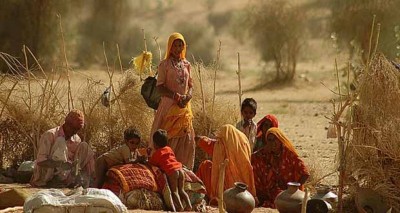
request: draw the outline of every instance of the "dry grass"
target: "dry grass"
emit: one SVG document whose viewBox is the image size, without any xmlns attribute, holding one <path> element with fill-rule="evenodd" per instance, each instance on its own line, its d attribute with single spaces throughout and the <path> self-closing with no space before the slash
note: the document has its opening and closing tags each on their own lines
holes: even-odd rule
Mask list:
<svg viewBox="0 0 400 213">
<path fill-rule="evenodd" d="M 400 212 L 400 166 L 399 162 L 400 158 L 400 85 L 400 73 L 382 54 L 378 54 L 373 59 L 370 66 L 365 69 L 362 73 L 359 80 L 359 104 L 353 108 L 353 137 L 348 147 L 347 171 L 353 181 L 348 183 L 355 188 L 360 187 L 365 187 L 374 189 L 379 194 L 391 205 L 396 212 Z"/>
<path fill-rule="evenodd" d="M 41 134 L 48 129 L 61 124 L 64 117 L 70 108 L 79 108 L 85 113 L 85 127 L 79 134 L 89 143 L 95 151 L 99 155 L 121 143 L 123 130 L 130 125 L 136 126 L 142 133 L 144 141 L 143 146 L 145 146 L 150 134 L 154 113 L 145 103 L 140 93 L 141 83 L 138 76 L 131 70 L 116 73 L 108 71 L 108 83 L 96 80 L 90 76 L 70 71 L 71 77 L 66 76 L 66 71 L 48 72 L 42 70 L 40 77 L 33 75 L 39 71 L 31 70 L 10 56 L 1 57 L 8 62 L 14 61 L 8 65 L 15 71 L 13 75 L 3 75 L 0 82 L 1 135 L 0 148 L 0 166 L 16 165 L 25 160 L 33 160 L 36 152 L 36 144 L 39 140 Z M 234 124 L 238 118 L 237 108 L 226 100 L 217 97 L 214 106 L 212 100 L 214 95 L 212 88 L 213 80 L 211 76 L 214 71 L 213 67 L 205 67 L 201 64 L 194 63 L 192 70 L 195 86 L 194 94 L 192 103 L 194 116 L 193 124 L 196 134 L 205 135 L 210 135 L 220 126 L 227 123 Z M 101 96 L 106 88 L 113 85 L 110 107 L 106 107 L 101 104 Z M 207 157 L 199 151 L 200 155 L 196 156 L 196 164 Z M 68 93 L 72 94 L 72 101 L 68 102 Z M 71 90 L 68 84 L 67 79 L 70 80 Z M 38 63 L 35 67 L 40 67 Z"/>
</svg>

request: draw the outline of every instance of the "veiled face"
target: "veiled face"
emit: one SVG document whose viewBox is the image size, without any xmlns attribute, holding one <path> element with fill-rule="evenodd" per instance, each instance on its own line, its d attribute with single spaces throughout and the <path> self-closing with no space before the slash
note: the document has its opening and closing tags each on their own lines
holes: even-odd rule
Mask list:
<svg viewBox="0 0 400 213">
<path fill-rule="evenodd" d="M 268 150 L 269 151 L 276 154 L 280 153 L 282 149 L 282 144 L 279 140 L 274 134 L 271 133 L 266 136 L 267 137 L 267 141 L 266 146 Z"/>
<path fill-rule="evenodd" d="M 184 48 L 184 43 L 182 40 L 178 39 L 175 39 L 173 43 L 170 50 L 170 55 L 175 58 L 179 58 Z"/>
<path fill-rule="evenodd" d="M 268 130 L 272 127 L 272 122 L 268 119 L 262 124 L 261 129 L 264 136 Z"/>
</svg>

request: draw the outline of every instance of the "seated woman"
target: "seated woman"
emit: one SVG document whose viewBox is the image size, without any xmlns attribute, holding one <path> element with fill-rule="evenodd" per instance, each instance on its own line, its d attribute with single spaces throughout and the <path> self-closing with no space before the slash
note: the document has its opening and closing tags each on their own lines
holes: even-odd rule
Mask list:
<svg viewBox="0 0 400 213">
<path fill-rule="evenodd" d="M 234 187 L 234 182 L 243 182 L 248 186 L 248 190 L 255 198 L 256 193 L 252 168 L 250 161 L 251 154 L 251 150 L 249 142 L 246 136 L 240 131 L 230 124 L 221 126 L 217 134 L 217 138 L 213 139 L 203 136 L 199 137 L 199 146 L 212 157 L 212 162 L 208 160 L 201 163 L 196 173 L 197 176 L 202 180 L 206 187 L 208 196 L 211 202 L 218 197 L 218 192 L 219 166 L 226 159 L 230 160 L 226 168 L 224 186 L 224 190 Z"/>
<path fill-rule="evenodd" d="M 253 149 L 253 152 L 257 152 L 256 151 L 261 149 L 266 143 L 265 139 L 266 139 L 265 135 L 268 130 L 272 127 L 274 127 L 278 128 L 278 122 L 277 118 L 273 115 L 272 114 L 268 114 L 259 121 L 258 121 L 257 125 L 256 142 Z"/>
<path fill-rule="evenodd" d="M 294 147 L 287 137 L 282 133 L 280 129 L 273 127 L 268 130 L 266 134 L 266 145 L 261 149 L 253 154 L 251 158 L 251 163 L 253 167 L 255 186 L 257 189 L 257 197 L 259 200 L 260 205 L 264 207 L 275 208 L 274 200 L 279 193 L 287 188 L 287 182 L 297 182 L 301 184 L 305 183 L 309 176 L 309 172 L 304 163 L 299 157 Z"/>
</svg>

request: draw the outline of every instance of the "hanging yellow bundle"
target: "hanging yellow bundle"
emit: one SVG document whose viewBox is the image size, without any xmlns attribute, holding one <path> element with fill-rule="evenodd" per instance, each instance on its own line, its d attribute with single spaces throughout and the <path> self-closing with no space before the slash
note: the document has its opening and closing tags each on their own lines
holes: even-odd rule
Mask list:
<svg viewBox="0 0 400 213">
<path fill-rule="evenodd" d="M 134 69 L 138 75 L 142 76 L 140 75 L 143 73 L 151 74 L 151 69 L 152 53 L 148 51 L 144 51 L 138 56 L 133 58 L 133 61 Z"/>
</svg>

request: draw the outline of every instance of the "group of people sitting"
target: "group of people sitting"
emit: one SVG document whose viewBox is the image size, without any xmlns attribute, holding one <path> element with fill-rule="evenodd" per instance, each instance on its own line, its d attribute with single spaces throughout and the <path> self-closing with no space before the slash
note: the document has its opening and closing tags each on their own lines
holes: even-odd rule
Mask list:
<svg viewBox="0 0 400 213">
<path fill-rule="evenodd" d="M 197 146 L 204 150 L 210 156 L 210 160 L 206 160 L 200 164 L 195 174 L 204 184 L 206 191 L 207 198 L 211 204 L 215 204 L 218 198 L 219 165 L 228 158 L 224 180 L 224 190 L 233 187 L 235 182 L 244 182 L 248 187 L 248 191 L 254 196 L 258 206 L 274 208 L 274 200 L 278 193 L 287 188 L 286 183 L 291 182 L 298 182 L 303 185 L 309 176 L 308 170 L 290 141 L 278 127 L 278 121 L 274 115 L 267 115 L 257 123 L 253 121 L 257 110 L 257 104 L 254 99 L 248 98 L 243 101 L 241 108 L 242 120 L 235 126 L 228 124 L 222 126 L 217 130 L 215 137 L 201 136 L 196 136 L 192 124 L 193 115 L 190 104 L 192 96 L 193 81 L 191 75 L 191 65 L 186 59 L 186 43 L 182 35 L 174 32 L 169 38 L 165 57 L 158 67 L 157 89 L 162 96 L 155 116 L 147 148 L 139 149 L 142 137 L 139 131 L 133 127 L 128 127 L 124 132 L 124 144 L 101 155 L 95 160 L 95 155 L 88 144 L 82 141 L 78 135 L 78 131 L 84 127 L 84 114 L 76 109 L 69 112 L 63 125 L 49 130 L 44 133 L 37 145 L 36 163 L 31 183 L 35 187 L 72 187 L 78 184 L 87 187 L 102 188 L 107 179 L 106 172 L 117 165 L 132 164 L 142 164 L 157 167 L 166 175 L 171 192 L 174 211 L 192 211 L 191 201 L 184 189 L 185 177 L 184 169 L 193 170 L 194 164 L 195 150 Z"/>
</svg>

